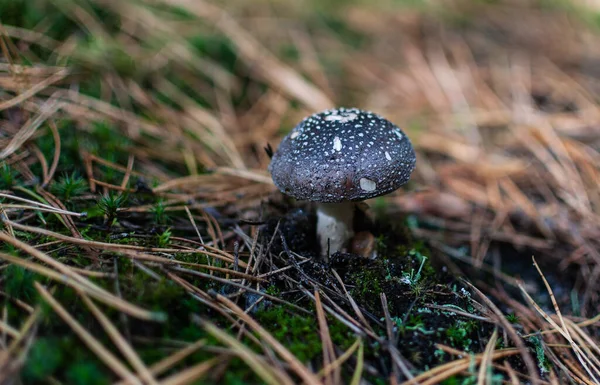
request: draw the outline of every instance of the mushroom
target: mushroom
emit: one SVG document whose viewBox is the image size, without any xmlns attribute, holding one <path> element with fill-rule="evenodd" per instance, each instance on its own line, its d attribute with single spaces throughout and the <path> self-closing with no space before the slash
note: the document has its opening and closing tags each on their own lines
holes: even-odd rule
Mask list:
<svg viewBox="0 0 600 385">
<path fill-rule="evenodd" d="M 353 221 L 356 202 L 390 193 L 406 183 L 415 167 L 416 159 L 414 150 L 410 141 L 401 129 L 386 119 L 374 113 L 353 108 L 339 108 L 324 111 L 305 118 L 285 137 L 272 157 L 269 169 L 276 187 L 282 192 L 299 200 L 309 200 L 317 203 L 317 233 L 322 253 L 326 258 L 338 251 L 343 251 L 347 242 L 353 235 Z"/>
</svg>

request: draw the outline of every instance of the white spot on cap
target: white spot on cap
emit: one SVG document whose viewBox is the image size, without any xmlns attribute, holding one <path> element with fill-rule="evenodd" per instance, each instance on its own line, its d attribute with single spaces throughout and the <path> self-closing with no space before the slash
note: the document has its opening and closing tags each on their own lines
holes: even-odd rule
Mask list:
<svg viewBox="0 0 600 385">
<path fill-rule="evenodd" d="M 373 191 L 376 189 L 376 183 L 373 181 L 369 179 L 365 178 L 361 178 L 359 182 L 360 184 L 361 189 L 368 192 Z"/>
<path fill-rule="evenodd" d="M 392 159 L 389 153 L 389 152 L 386 151 L 385 154 L 386 159 L 391 161 Z"/>
<path fill-rule="evenodd" d="M 339 152 L 342 148 L 342 144 L 340 139 L 339 137 L 335 137 L 333 141 L 333 149 Z"/>
<path fill-rule="evenodd" d="M 329 115 L 325 117 L 324 116 L 324 120 L 329 121 L 338 121 L 342 123 L 345 123 L 353 120 L 357 118 L 357 114 L 353 113 L 349 113 L 339 112 L 336 114 Z"/>
<path fill-rule="evenodd" d="M 401 141 L 403 138 L 403 136 L 401 132 L 399 131 L 401 130 L 395 129 L 394 132 Z"/>
<path fill-rule="evenodd" d="M 290 137 L 291 139 L 295 139 L 296 137 L 300 135 L 300 132 L 298 131 L 296 131 L 292 133 Z"/>
</svg>

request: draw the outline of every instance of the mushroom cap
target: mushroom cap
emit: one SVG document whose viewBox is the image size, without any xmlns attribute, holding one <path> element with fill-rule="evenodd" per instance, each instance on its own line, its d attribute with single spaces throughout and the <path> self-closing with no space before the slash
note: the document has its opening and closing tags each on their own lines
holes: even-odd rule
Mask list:
<svg viewBox="0 0 600 385">
<path fill-rule="evenodd" d="M 374 113 L 353 108 L 340 108 L 323 111 L 307 117 L 294 128 L 282 141 L 273 156 L 269 167 L 275 186 L 284 193 L 297 199 L 329 203 L 348 201 L 359 201 L 390 193 L 406 183 L 415 167 L 416 157 L 411 142 L 401 129 L 386 119 Z"/>
</svg>

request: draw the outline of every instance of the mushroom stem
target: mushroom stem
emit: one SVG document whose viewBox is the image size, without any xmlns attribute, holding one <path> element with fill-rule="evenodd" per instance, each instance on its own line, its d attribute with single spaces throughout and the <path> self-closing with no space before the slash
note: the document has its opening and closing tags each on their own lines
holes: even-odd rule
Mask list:
<svg viewBox="0 0 600 385">
<path fill-rule="evenodd" d="M 317 234 L 321 248 L 321 254 L 327 258 L 332 254 L 338 251 L 343 251 L 344 247 L 347 242 L 353 235 L 353 222 L 355 206 L 354 202 L 343 202 L 339 203 L 317 203 Z"/>
</svg>

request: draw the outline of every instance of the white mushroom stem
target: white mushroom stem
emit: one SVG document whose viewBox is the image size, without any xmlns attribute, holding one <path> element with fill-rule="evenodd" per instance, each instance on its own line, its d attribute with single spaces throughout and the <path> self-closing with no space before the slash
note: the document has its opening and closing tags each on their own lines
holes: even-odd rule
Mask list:
<svg viewBox="0 0 600 385">
<path fill-rule="evenodd" d="M 353 220 L 355 207 L 353 202 L 343 202 L 339 203 L 317 203 L 317 234 L 321 248 L 321 254 L 327 258 L 332 254 L 338 251 L 343 251 L 347 242 L 353 235 Z"/>
</svg>

